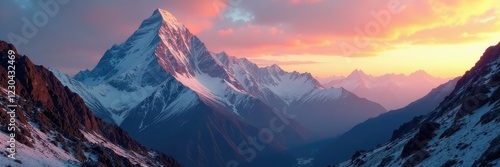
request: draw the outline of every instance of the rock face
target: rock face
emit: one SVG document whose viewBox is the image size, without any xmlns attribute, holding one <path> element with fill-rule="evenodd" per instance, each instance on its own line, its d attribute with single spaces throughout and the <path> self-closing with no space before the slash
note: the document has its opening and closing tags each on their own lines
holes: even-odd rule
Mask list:
<svg viewBox="0 0 500 167">
<path fill-rule="evenodd" d="M 361 121 L 385 112 L 384 108 L 378 104 L 359 97 L 343 89 L 338 88 L 324 89 L 309 73 L 287 72 L 276 65 L 265 67 L 260 67 L 244 58 L 239 59 L 226 54 L 210 52 L 203 43 L 167 11 L 158 9 L 152 16 L 144 21 L 136 32 L 122 44 L 114 46 L 107 51 L 94 69 L 81 72 L 72 78 L 53 70 L 61 81 L 72 90 L 80 95 L 95 114 L 105 120 L 121 126 L 133 137 L 146 146 L 171 154 L 183 164 L 189 166 L 224 166 L 234 160 L 242 165 L 257 166 L 289 166 L 296 163 L 296 159 L 284 153 L 291 147 L 299 146 L 310 141 L 319 140 L 339 135 Z M 262 134 L 272 132 L 272 142 L 265 140 Z M 260 143 L 254 144 L 256 139 Z"/>
<path fill-rule="evenodd" d="M 368 150 L 391 140 L 391 136 L 395 135 L 396 136 L 405 132 L 394 131 L 406 122 L 410 121 L 415 117 L 425 115 L 436 109 L 439 105 L 454 89 L 457 82 L 460 78 L 456 78 L 434 89 L 424 97 L 414 102 L 403 108 L 397 110 L 389 111 L 376 117 L 367 120 L 357 125 L 341 136 L 332 140 L 329 144 L 317 153 L 317 156 L 314 161 L 315 165 L 321 165 L 325 166 L 328 164 L 336 164 L 348 160 L 357 150 Z"/>
<path fill-rule="evenodd" d="M 62 166 L 85 165 L 132 166 L 136 164 L 147 166 L 180 166 L 173 158 L 146 149 L 128 135 L 125 131 L 118 127 L 105 122 L 94 116 L 80 97 L 62 84 L 50 71 L 43 67 L 34 65 L 26 56 L 16 55 L 15 61 L 16 92 L 18 96 L 17 100 L 19 105 L 16 112 L 19 129 L 16 133 L 16 138 L 20 142 L 18 163 L 30 166 Z M 0 57 L 2 64 L 0 71 L 2 75 L 0 79 L 2 98 L 0 102 L 2 109 L 7 110 L 7 76 L 7 70 L 8 50 L 13 50 L 17 53 L 15 47 L 3 41 L 0 41 Z M 11 132 L 6 129 L 10 116 L 3 111 L 0 114 L 0 127 L 6 134 Z M 0 165 L 16 165 L 3 157 Z M 3 145 L 5 140 L 1 139 Z"/>
<path fill-rule="evenodd" d="M 426 116 L 415 119 L 400 128 L 389 143 L 374 149 L 348 161 L 340 164 L 340 166 L 375 166 L 381 164 L 385 166 L 494 166 L 500 164 L 500 158 L 498 152 L 498 134 L 500 134 L 500 122 L 497 115 L 500 105 L 498 96 L 496 94 L 500 85 L 500 44 L 487 49 L 481 58 L 471 70 L 467 72 L 458 82 L 456 87 L 450 95 L 440 104 L 438 108 Z M 361 165 L 356 165 L 355 162 L 365 162 Z"/>
</svg>

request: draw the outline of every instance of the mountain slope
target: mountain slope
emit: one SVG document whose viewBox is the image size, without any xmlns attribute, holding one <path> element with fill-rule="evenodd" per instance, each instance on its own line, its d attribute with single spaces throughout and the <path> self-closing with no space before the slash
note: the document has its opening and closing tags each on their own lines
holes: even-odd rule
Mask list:
<svg viewBox="0 0 500 167">
<path fill-rule="evenodd" d="M 136 32 L 122 44 L 114 46 L 107 51 L 94 69 L 83 71 L 72 78 L 53 70 L 61 81 L 72 90 L 84 98 L 85 102 L 97 115 L 126 129 L 135 139 L 148 146 L 160 149 L 165 152 L 173 152 L 176 159 L 189 166 L 219 166 L 233 159 L 245 163 L 245 158 L 254 154 L 242 154 L 244 143 L 252 143 L 252 137 L 259 136 L 260 132 L 274 127 L 273 139 L 265 150 L 258 146 L 249 148 L 259 151 L 257 158 L 265 158 L 264 154 L 281 154 L 289 148 L 311 141 L 341 134 L 356 124 L 386 111 L 381 106 L 339 88 L 324 89 L 309 73 L 287 72 L 275 65 L 261 68 L 244 58 L 240 59 L 221 53 L 210 52 L 202 42 L 165 10 L 157 9 L 152 16 L 144 21 Z M 322 106 L 315 109 L 303 108 L 312 105 Z M 279 162 L 277 158 L 273 161 L 261 161 L 265 163 Z M 251 164 L 255 165 L 260 160 L 251 160 Z M 283 157 L 282 161 L 289 163 L 289 158 Z M 214 160 L 207 165 L 206 160 Z M 210 139 L 201 138 L 202 134 Z M 160 133 L 164 135 L 151 137 Z M 175 141 L 165 143 L 161 141 Z M 275 118 L 280 118 L 278 123 Z"/>
<path fill-rule="evenodd" d="M 227 55 L 223 52 L 215 55 L 221 62 L 229 73 L 233 75 L 242 86 L 247 93 L 261 100 L 268 105 L 278 109 L 283 109 L 293 114 L 296 121 L 310 132 L 309 137 L 315 139 L 319 139 L 328 138 L 342 133 L 357 123 L 362 121 L 370 116 L 374 116 L 384 111 L 383 107 L 366 99 L 362 99 L 342 88 L 334 88 L 326 89 L 321 86 L 317 80 L 313 78 L 311 74 L 307 73 L 289 72 L 284 71 L 277 65 L 261 68 L 244 58 L 239 59 Z"/>
<path fill-rule="evenodd" d="M 51 72 L 43 67 L 34 65 L 26 56 L 15 55 L 15 76 L 18 107 L 16 111 L 18 129 L 14 132 L 19 143 L 17 147 L 17 157 L 16 161 L 7 160 L 7 157 L 1 156 L 0 164 L 6 166 L 11 165 L 16 166 L 21 164 L 25 166 L 78 166 L 83 165 L 132 166 L 136 165 L 145 166 L 180 166 L 174 159 L 159 153 L 148 150 L 128 136 L 126 132 L 116 126 L 107 123 L 95 117 L 89 109 L 87 109 L 83 101 L 79 96 L 63 86 Z M 1 144 L 4 145 L 11 131 L 7 128 L 10 121 L 7 112 L 7 86 L 2 84 L 8 83 L 8 77 L 0 77 L 2 83 L 0 104 L 3 111 L 0 114 Z M 7 76 L 8 50 L 18 51 L 11 45 L 0 40 L 0 57 L 2 64 L 0 72 L 3 76 Z"/>
<path fill-rule="evenodd" d="M 500 92 L 499 88 L 500 82 L 500 72 L 498 68 L 500 64 L 500 43 L 488 48 L 476 65 L 459 80 L 455 89 L 440 105 L 437 109 L 424 117 L 417 119 L 405 124 L 396 131 L 391 142 L 366 153 L 360 154 L 341 164 L 341 166 L 444 166 L 498 166 L 499 160 L 498 148 L 500 144 L 500 120 L 499 116 L 500 106 Z"/>
<path fill-rule="evenodd" d="M 373 148 L 390 140 L 394 130 L 401 126 L 403 123 L 408 122 L 417 116 L 425 115 L 437 108 L 442 101 L 452 92 L 459 78 L 457 78 L 437 87 L 424 97 L 416 101 L 401 109 L 390 111 L 374 118 L 371 118 L 359 124 L 341 136 L 335 139 L 326 147 L 322 151 L 318 152 L 319 157 L 315 160 L 315 164 L 325 166 L 328 164 L 336 164 L 348 160 L 357 150 L 367 150 Z"/>
<path fill-rule="evenodd" d="M 173 156 L 185 165 L 190 166 L 223 166 L 232 160 L 239 160 L 242 166 L 251 164 L 255 165 L 263 162 L 264 154 L 275 154 L 277 163 L 292 164 L 294 160 L 291 156 L 281 155 L 286 148 L 282 144 L 284 137 L 277 134 L 266 150 L 259 150 L 259 156 L 246 163 L 245 159 L 254 155 L 239 150 L 246 150 L 244 143 L 252 143 L 250 137 L 258 136 L 259 129 L 269 125 L 269 121 L 275 115 L 271 108 L 252 96 L 242 93 L 238 85 L 221 67 L 198 39 L 194 36 L 169 13 L 163 10 L 156 10 L 151 17 L 143 22 L 138 30 L 123 44 L 114 46 L 108 50 L 94 70 L 81 73 L 74 77 L 77 81 L 62 74 L 58 74 L 59 79 L 67 84 L 71 89 L 85 97 L 87 105 L 101 115 L 108 115 L 108 118 L 125 129 L 136 139 L 147 146 L 152 147 L 164 152 L 173 152 Z M 245 112 L 253 111 L 256 116 L 258 112 L 267 113 L 258 122 L 242 118 Z M 289 136 L 300 140 L 300 135 L 290 126 L 283 133 L 289 132 Z"/>
<path fill-rule="evenodd" d="M 349 91 L 350 91 L 359 96 L 371 100 L 380 104 L 389 110 L 393 110 L 401 108 L 422 97 L 428 93 L 432 89 L 448 81 L 445 79 L 434 77 L 428 74 L 424 71 L 417 71 L 409 75 L 398 74 L 400 75 L 392 74 L 388 74 L 381 76 L 377 76 L 377 77 L 365 74 L 362 70 L 355 70 L 347 77 L 330 81 L 322 84 L 326 87 L 342 87 Z"/>
</svg>

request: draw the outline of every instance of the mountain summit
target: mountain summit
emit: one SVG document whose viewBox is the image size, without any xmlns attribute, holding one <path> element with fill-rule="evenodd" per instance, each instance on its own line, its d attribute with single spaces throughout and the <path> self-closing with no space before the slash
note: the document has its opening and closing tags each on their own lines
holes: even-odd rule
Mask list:
<svg viewBox="0 0 500 167">
<path fill-rule="evenodd" d="M 158 9 L 148 18 L 140 26 L 123 44 L 115 45 L 107 51 L 94 69 L 82 71 L 72 78 L 53 70 L 61 81 L 72 90 L 84 98 L 86 104 L 101 118 L 121 126 L 133 137 L 146 146 L 170 153 L 185 166 L 226 166 L 226 162 L 233 160 L 254 166 L 294 164 L 295 160 L 292 156 L 282 153 L 288 149 L 310 141 L 319 140 L 339 135 L 358 123 L 386 111 L 378 104 L 361 98 L 341 88 L 324 89 L 309 73 L 287 72 L 276 65 L 265 67 L 260 67 L 244 58 L 237 58 L 223 53 L 214 53 L 209 51 L 202 42 L 165 10 Z M 246 145 L 253 142 L 253 136 L 259 136 L 261 129 L 269 129 L 270 123 L 276 122 L 276 118 L 281 118 L 284 129 L 277 131 L 265 150 Z M 252 157 L 255 150 L 262 152 L 251 161 L 247 161 L 247 157 Z M 270 156 L 274 161 L 269 161 Z"/>
<path fill-rule="evenodd" d="M 176 27 L 177 29 L 181 29 L 186 30 L 186 27 L 181 23 L 177 20 L 175 16 L 166 10 L 159 8 L 155 10 L 153 15 L 161 15 L 162 18 L 164 23 L 167 24 L 172 27 Z"/>
</svg>

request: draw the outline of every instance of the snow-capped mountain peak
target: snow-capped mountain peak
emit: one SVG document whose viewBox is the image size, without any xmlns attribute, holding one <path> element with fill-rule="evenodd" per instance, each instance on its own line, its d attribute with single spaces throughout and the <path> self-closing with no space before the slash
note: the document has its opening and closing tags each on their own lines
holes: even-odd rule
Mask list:
<svg viewBox="0 0 500 167">
<path fill-rule="evenodd" d="M 272 71 L 280 73 L 280 72 L 284 72 L 278 65 L 274 64 L 268 67 L 268 69 Z"/>
<path fill-rule="evenodd" d="M 159 8 L 157 9 L 156 9 L 153 15 L 160 15 L 162 17 L 164 25 L 168 25 L 178 29 L 186 29 L 186 27 L 180 22 L 176 19 L 176 17 L 166 10 Z"/>
<path fill-rule="evenodd" d="M 15 81 L 20 84 L 15 88 L 18 92 L 16 99 L 20 112 L 16 112 L 16 125 L 15 129 L 16 144 L 15 149 L 16 156 L 14 161 L 6 156 L 0 156 L 0 166 L 109 166 L 180 166 L 175 160 L 163 156 L 157 152 L 153 152 L 140 145 L 127 134 L 124 130 L 95 117 L 91 110 L 85 106 L 84 100 L 61 83 L 61 76 L 56 76 L 43 66 L 34 65 L 28 57 L 15 55 L 17 68 Z M 18 50 L 12 45 L 0 40 L 0 73 L 5 76 L 7 71 L 8 50 Z M 7 111 L 10 107 L 6 103 L 8 95 L 7 87 L 0 87 L 0 110 Z M 13 138 L 14 130 L 9 138 L 9 133 L 5 133 L 7 128 L 4 120 L 0 126 L 3 131 L 0 135 L 1 143 L 8 140 Z M 7 112 L 1 112 L 0 117 L 7 117 Z M 1 82 L 6 82 L 5 78 L 0 78 Z M 73 85 L 79 82 L 72 82 Z"/>
<path fill-rule="evenodd" d="M 184 149 L 192 146 L 188 142 L 196 143 L 203 142 L 219 145 L 214 148 L 207 146 L 196 147 L 197 151 L 189 152 L 189 156 L 205 157 L 206 149 L 223 149 L 230 154 L 224 154 L 224 158 L 234 156 L 232 147 L 242 140 L 236 139 L 260 128 L 268 126 L 267 120 L 274 116 L 274 110 L 281 111 L 286 110 L 303 116 L 292 121 L 297 125 L 292 126 L 285 136 L 299 134 L 303 131 L 313 131 L 314 135 L 309 135 L 316 140 L 338 135 L 361 121 L 384 112 L 383 107 L 366 99 L 362 99 L 340 88 L 324 89 L 310 73 L 288 72 L 275 65 L 261 68 L 247 59 L 228 56 L 225 52 L 217 53 L 210 52 L 199 38 L 192 34 L 170 13 L 159 8 L 123 43 L 108 50 L 94 69 L 89 71 L 83 71 L 73 78 L 58 74 L 58 78 L 73 91 L 83 97 L 87 106 L 102 117 L 123 127 L 131 134 L 151 147 L 157 146 L 167 150 L 165 146 Z M 165 132 L 168 136 L 154 137 L 165 140 L 173 134 L 177 135 L 179 129 L 185 134 L 200 133 L 217 137 L 206 141 L 188 135 L 180 137 L 177 143 L 150 142 L 146 134 L 156 134 Z M 212 158 L 222 158 L 218 154 Z M 165 129 L 166 124 L 173 126 Z M 194 163 L 204 164 L 201 160 Z M 307 106 L 315 106 L 314 110 Z M 298 141 L 285 141 L 291 143 Z M 350 117 L 346 122 L 345 117 Z"/>
</svg>

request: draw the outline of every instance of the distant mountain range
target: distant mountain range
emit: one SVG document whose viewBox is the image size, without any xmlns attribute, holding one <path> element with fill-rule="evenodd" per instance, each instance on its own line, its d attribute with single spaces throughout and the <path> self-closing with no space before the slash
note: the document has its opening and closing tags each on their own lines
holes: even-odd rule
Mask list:
<svg viewBox="0 0 500 167">
<path fill-rule="evenodd" d="M 146 146 L 171 154 L 185 166 L 223 166 L 234 159 L 243 165 L 256 166 L 268 165 L 284 166 L 296 164 L 296 160 L 285 152 L 290 148 L 309 142 L 338 136 L 359 123 L 386 111 L 381 105 L 357 96 L 342 88 L 325 88 L 308 73 L 286 72 L 276 65 L 265 67 L 260 67 L 244 58 L 239 59 L 226 54 L 210 52 L 200 40 L 166 10 L 157 9 L 152 16 L 144 21 L 136 32 L 122 44 L 114 46 L 107 51 L 94 69 L 83 71 L 71 77 L 52 70 L 61 81 L 73 91 L 79 94 L 96 115 L 123 128 L 135 139 Z M 272 141 L 267 141 L 265 136 L 271 137 Z M 252 144 L 257 140 L 260 144 Z"/>
<path fill-rule="evenodd" d="M 322 85 L 327 88 L 333 87 L 337 88 L 341 87 L 359 96 L 378 103 L 385 107 L 386 109 L 391 110 L 399 109 L 424 96 L 434 88 L 448 81 L 449 79 L 435 77 L 430 75 L 424 71 L 417 71 L 409 75 L 399 74 L 388 74 L 380 76 L 373 76 L 366 74 L 360 70 L 354 70 L 351 74 L 344 78 L 342 77 L 333 77 L 332 80 L 323 80 Z"/>
<path fill-rule="evenodd" d="M 320 166 L 320 165 L 325 166 L 329 164 L 336 164 L 348 160 L 357 151 L 368 150 L 382 144 L 384 144 L 390 140 L 395 130 L 405 123 L 410 121 L 415 117 L 425 115 L 436 109 L 439 105 L 454 89 L 459 79 L 458 77 L 434 89 L 424 97 L 414 102 L 403 108 L 390 111 L 373 118 L 371 118 L 357 125 L 341 136 L 331 141 L 327 146 L 317 153 L 317 157 L 314 162 L 315 165 Z"/>
<path fill-rule="evenodd" d="M 208 50 L 200 39 L 194 35 L 168 11 L 157 8 L 124 43 L 111 46 L 92 70 L 84 70 L 72 77 L 53 69 L 34 65 L 26 56 L 16 55 L 16 101 L 19 105 L 15 113 L 19 129 L 15 132 L 17 143 L 17 160 L 8 159 L 8 152 L 1 152 L 0 166 L 165 166 L 170 167 L 181 166 L 324 166 L 333 164 L 347 166 L 498 166 L 500 157 L 500 89 L 500 44 L 488 48 L 476 65 L 462 77 L 450 81 L 432 76 L 421 70 L 409 75 L 388 74 L 375 77 L 356 69 L 348 77 L 333 77 L 317 80 L 310 73 L 288 72 L 275 65 L 260 67 L 245 58 L 236 58 L 223 52 L 215 53 Z M 8 50 L 18 51 L 10 44 L 0 40 L 1 75 L 8 76 Z M 0 144 L 6 145 L 10 137 L 8 112 L 0 112 Z M 0 77 L 0 106 L 3 111 L 8 111 L 8 77 Z"/>
<path fill-rule="evenodd" d="M 158 152 L 147 149 L 134 140 L 122 129 L 114 125 L 107 123 L 96 117 L 92 113 L 85 105 L 84 101 L 76 94 L 60 83 L 58 79 L 48 70 L 44 67 L 34 65 L 28 57 L 20 55 L 14 46 L 0 40 L 0 72 L 1 76 L 0 99 L 0 143 L 3 147 L 8 145 L 12 131 L 16 141 L 14 160 L 7 156 L 8 152 L 4 150 L 0 159 L 0 166 L 59 166 L 63 167 L 74 166 L 164 166 L 172 167 L 180 165 L 173 158 Z M 10 126 L 12 114 L 7 112 L 11 109 L 6 105 L 10 104 L 8 97 L 8 92 L 6 84 L 9 80 L 8 75 L 13 68 L 8 68 L 8 60 L 14 60 L 15 70 L 15 88 L 17 96 L 15 100 L 18 106 L 15 111 L 15 130 L 11 131 Z M 9 59 L 9 50 L 15 51 L 16 55 L 14 59 Z"/>
<path fill-rule="evenodd" d="M 474 67 L 467 72 L 458 82 L 451 94 L 443 100 L 435 110 L 425 116 L 414 119 L 404 124 L 394 132 L 390 142 L 370 150 L 353 155 L 351 159 L 339 165 L 342 166 L 412 166 L 482 166 L 498 166 L 500 161 L 500 72 L 500 44 L 488 48 Z"/>
</svg>

